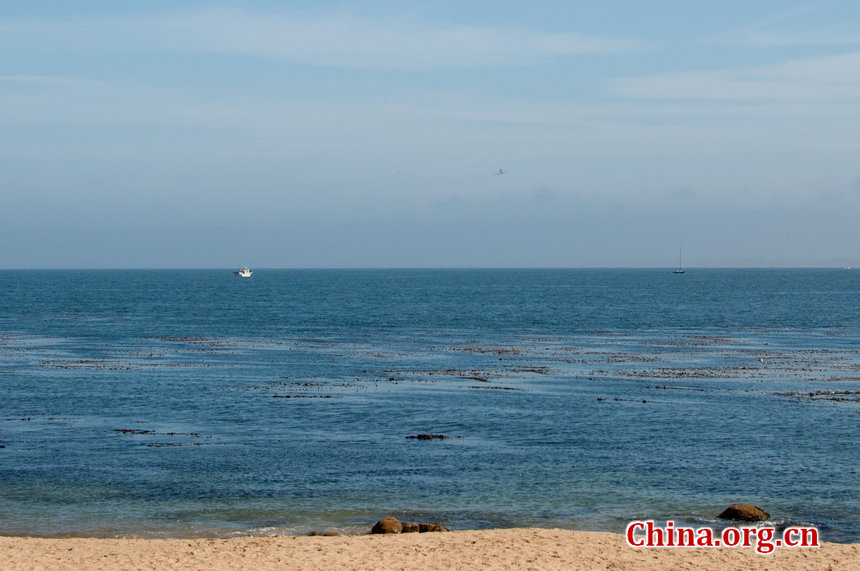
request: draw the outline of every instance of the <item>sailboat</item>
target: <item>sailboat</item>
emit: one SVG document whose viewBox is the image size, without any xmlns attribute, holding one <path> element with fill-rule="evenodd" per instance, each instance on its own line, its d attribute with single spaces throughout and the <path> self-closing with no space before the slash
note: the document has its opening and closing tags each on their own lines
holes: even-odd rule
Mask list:
<svg viewBox="0 0 860 571">
<path fill-rule="evenodd" d="M 678 269 L 674 270 L 673 271 L 674 274 L 684 274 L 685 272 L 682 265 L 682 248 L 679 248 L 679 264 Z"/>
</svg>

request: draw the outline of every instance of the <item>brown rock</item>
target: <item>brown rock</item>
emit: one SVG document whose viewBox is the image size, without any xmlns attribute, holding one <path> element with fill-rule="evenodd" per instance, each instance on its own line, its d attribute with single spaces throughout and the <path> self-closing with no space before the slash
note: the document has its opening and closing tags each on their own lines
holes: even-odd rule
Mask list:
<svg viewBox="0 0 860 571">
<path fill-rule="evenodd" d="M 335 531 L 329 531 L 325 532 L 321 535 L 328 537 L 335 537 L 339 536 L 339 533 Z"/>
<path fill-rule="evenodd" d="M 371 531 L 372 534 L 397 534 L 401 533 L 403 527 L 401 522 L 395 518 L 391 517 L 387 517 L 378 521 L 373 527 Z"/>
<path fill-rule="evenodd" d="M 402 522 L 402 533 L 415 533 L 420 532 L 420 527 L 418 523 L 408 522 Z"/>
<path fill-rule="evenodd" d="M 420 533 L 431 532 L 442 532 L 449 531 L 442 524 L 432 523 L 418 523 Z"/>
<path fill-rule="evenodd" d="M 770 515 L 760 508 L 749 504 L 733 504 L 728 507 L 716 517 L 723 519 L 742 521 L 761 521 L 769 519 Z"/>
</svg>

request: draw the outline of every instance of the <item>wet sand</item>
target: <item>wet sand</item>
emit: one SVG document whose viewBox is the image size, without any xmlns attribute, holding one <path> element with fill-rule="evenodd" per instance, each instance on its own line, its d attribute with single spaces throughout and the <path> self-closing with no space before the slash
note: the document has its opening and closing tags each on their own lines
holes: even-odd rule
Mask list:
<svg viewBox="0 0 860 571">
<path fill-rule="evenodd" d="M 0 570 L 51 569 L 123 570 L 130 569 L 406 569 L 410 570 L 431 569 L 673 569 L 685 568 L 736 569 L 860 569 L 860 544 L 823 543 L 820 548 L 779 549 L 768 555 L 757 554 L 753 548 L 689 549 L 630 548 L 621 534 L 530 528 L 438 533 L 325 537 L 243 537 L 227 539 L 133 539 L 0 537 Z"/>
</svg>

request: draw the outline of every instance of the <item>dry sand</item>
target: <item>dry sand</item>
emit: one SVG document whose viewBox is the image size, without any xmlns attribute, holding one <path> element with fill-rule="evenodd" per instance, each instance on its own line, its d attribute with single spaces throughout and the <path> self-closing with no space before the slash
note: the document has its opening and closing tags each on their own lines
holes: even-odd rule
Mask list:
<svg viewBox="0 0 860 571">
<path fill-rule="evenodd" d="M 860 569 L 860 544 L 847 545 L 828 543 L 813 549 L 778 549 L 770 555 L 758 555 L 752 548 L 692 549 L 653 549 L 628 547 L 622 535 L 549 529 L 508 529 L 500 530 L 391 535 L 323 537 L 246 537 L 227 539 L 106 539 L 72 538 L 60 539 L 0 537 L 0 570 L 44 569 L 118 570 L 131 569 L 252 569 L 400 569 L 412 571 L 422 569 L 714 569 L 725 570 L 770 569 L 783 571 L 790 569 Z"/>
</svg>

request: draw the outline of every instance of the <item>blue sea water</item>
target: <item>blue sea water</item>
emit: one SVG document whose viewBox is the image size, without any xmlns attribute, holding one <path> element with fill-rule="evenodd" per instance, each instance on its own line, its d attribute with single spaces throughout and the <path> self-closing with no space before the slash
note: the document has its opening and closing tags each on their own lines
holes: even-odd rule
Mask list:
<svg viewBox="0 0 860 571">
<path fill-rule="evenodd" d="M 441 522 L 453 529 L 526 526 L 622 531 L 629 520 L 648 518 L 719 527 L 714 516 L 730 503 L 750 502 L 767 510 L 777 525 L 818 525 L 824 541 L 860 541 L 860 270 L 690 270 L 682 276 L 659 270 L 258 270 L 247 280 L 221 269 L 182 271 L 0 271 L 0 534 L 116 536 L 225 536 L 250 533 L 297 533 L 326 529 L 363 533 L 380 517 Z M 444 433 L 445 439 L 419 440 L 407 436 Z"/>
</svg>

